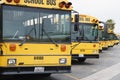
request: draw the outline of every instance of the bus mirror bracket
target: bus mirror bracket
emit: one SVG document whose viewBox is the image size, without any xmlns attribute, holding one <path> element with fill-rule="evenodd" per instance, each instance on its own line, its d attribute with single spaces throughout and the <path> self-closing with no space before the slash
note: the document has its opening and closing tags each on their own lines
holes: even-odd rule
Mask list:
<svg viewBox="0 0 120 80">
<path fill-rule="evenodd" d="M 74 31 L 78 31 L 79 27 L 79 14 L 75 14 L 74 19 L 75 20 L 74 23 L 75 21 L 74 27 Z"/>
<path fill-rule="evenodd" d="M 74 27 L 74 31 L 78 31 L 79 28 L 77 23 L 76 25 L 75 23 Z"/>
</svg>

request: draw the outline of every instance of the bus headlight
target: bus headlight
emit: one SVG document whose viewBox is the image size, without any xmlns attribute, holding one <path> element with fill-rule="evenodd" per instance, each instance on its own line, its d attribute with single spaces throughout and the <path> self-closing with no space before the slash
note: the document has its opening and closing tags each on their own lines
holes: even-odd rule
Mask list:
<svg viewBox="0 0 120 80">
<path fill-rule="evenodd" d="M 66 58 L 60 58 L 59 60 L 59 64 L 66 64 L 67 61 Z"/>
<path fill-rule="evenodd" d="M 16 63 L 16 59 L 8 59 L 7 62 L 8 65 L 15 65 Z"/>
</svg>

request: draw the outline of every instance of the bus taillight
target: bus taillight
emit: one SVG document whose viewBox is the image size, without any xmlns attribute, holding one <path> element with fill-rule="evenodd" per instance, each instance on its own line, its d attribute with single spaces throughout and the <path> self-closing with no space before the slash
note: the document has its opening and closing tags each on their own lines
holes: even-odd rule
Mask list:
<svg viewBox="0 0 120 80">
<path fill-rule="evenodd" d="M 14 0 L 15 3 L 19 3 L 21 1 L 19 0 Z"/>
<path fill-rule="evenodd" d="M 11 0 L 5 0 L 9 3 L 13 1 Z"/>
<path fill-rule="evenodd" d="M 66 3 L 65 6 L 67 8 L 71 8 L 69 7 L 73 4 L 70 2 Z"/>
<path fill-rule="evenodd" d="M 63 1 L 59 3 L 59 7 L 62 8 L 64 7 L 66 3 Z"/>
</svg>

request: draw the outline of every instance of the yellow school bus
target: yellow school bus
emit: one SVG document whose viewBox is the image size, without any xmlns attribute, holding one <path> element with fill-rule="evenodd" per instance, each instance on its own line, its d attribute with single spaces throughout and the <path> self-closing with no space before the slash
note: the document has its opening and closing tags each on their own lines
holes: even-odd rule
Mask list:
<svg viewBox="0 0 120 80">
<path fill-rule="evenodd" d="M 113 35 L 114 41 L 114 45 L 118 45 L 119 44 L 119 40 L 118 36 L 119 38 L 118 34 L 114 33 Z"/>
<path fill-rule="evenodd" d="M 119 45 L 120 43 L 120 34 L 117 34 L 118 42 Z"/>
<path fill-rule="evenodd" d="M 98 19 L 94 17 L 87 15 L 80 14 L 79 17 L 79 26 L 77 30 L 75 29 L 74 28 L 75 20 L 76 20 L 73 16 L 72 19 L 72 30 L 71 34 L 72 33 L 71 37 L 72 43 L 72 59 L 76 59 L 80 62 L 84 62 L 86 59 L 87 58 L 99 58 L 99 49 L 98 34 L 98 26 L 99 22 L 98 24 Z"/>
<path fill-rule="evenodd" d="M 99 47 L 99 52 L 102 52 L 103 47 L 104 43 L 103 38 L 103 26 L 100 26 L 99 24 L 98 29 L 98 33 L 99 39 L 99 43 L 100 49 Z"/>
<path fill-rule="evenodd" d="M 113 35 L 112 36 L 113 32 L 108 26 L 107 28 L 107 24 L 105 22 L 101 21 L 99 21 L 100 25 L 102 23 L 104 27 L 103 32 L 103 39 L 105 43 L 106 46 L 103 46 L 103 49 L 108 49 L 109 47 L 113 47 L 114 46 Z"/>
<path fill-rule="evenodd" d="M 71 32 L 70 28 L 71 20 L 71 15 L 72 3 L 66 0 L 0 0 L 0 51 L 0 75 L 11 75 L 32 74 L 42 74 L 49 75 L 52 73 L 67 73 L 71 72 L 71 56 L 70 52 L 71 46 L 70 48 L 71 39 L 70 41 Z"/>
<path fill-rule="evenodd" d="M 110 41 L 109 47 L 113 47 L 115 42 L 114 39 L 114 34 L 113 29 L 112 31 L 109 27 L 107 31 L 108 31 L 108 37 L 109 43 Z"/>
<path fill-rule="evenodd" d="M 114 30 L 110 30 L 109 28 L 108 32 L 109 34 L 109 38 L 111 42 L 112 47 L 111 45 L 112 48 L 113 46 L 119 44 L 119 40 L 117 36 L 113 31 Z"/>
<path fill-rule="evenodd" d="M 108 45 L 107 41 L 108 41 L 105 37 L 104 30 L 104 26 L 99 25 L 98 30 L 99 40 L 99 44 L 101 48 L 100 51 L 100 53 L 103 49 L 104 50 L 108 49 Z"/>
</svg>

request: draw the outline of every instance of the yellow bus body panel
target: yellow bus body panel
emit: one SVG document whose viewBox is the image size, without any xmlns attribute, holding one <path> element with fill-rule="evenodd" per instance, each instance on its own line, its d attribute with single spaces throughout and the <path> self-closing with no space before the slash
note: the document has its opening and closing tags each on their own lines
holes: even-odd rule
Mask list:
<svg viewBox="0 0 120 80">
<path fill-rule="evenodd" d="M 100 46 L 101 44 L 102 49 L 105 48 L 107 49 L 108 48 L 108 44 L 107 41 L 100 41 Z"/>
<path fill-rule="evenodd" d="M 0 63 L 0 67 L 20 67 L 23 66 L 21 67 L 30 66 L 70 66 L 71 64 L 71 56 L 44 56 L 46 55 L 42 56 L 37 56 L 33 55 L 35 56 L 0 56 L 0 61 L 1 59 Z M 7 63 L 8 59 L 16 59 L 17 63 L 14 65 L 8 65 Z M 61 59 L 62 58 L 66 58 L 67 60 L 66 64 L 59 64 L 59 59 Z"/>
<path fill-rule="evenodd" d="M 110 47 L 113 47 L 114 45 L 114 40 L 110 40 Z"/>
<path fill-rule="evenodd" d="M 99 41 L 99 50 L 102 50 L 103 44 L 103 42 L 101 41 Z"/>
<path fill-rule="evenodd" d="M 45 55 L 54 55 L 52 54 L 59 55 L 67 55 L 65 54 L 70 55 L 70 44 L 64 44 L 65 45 L 66 47 L 66 51 L 62 52 L 64 51 L 61 51 L 61 47 L 63 44 L 59 44 L 58 45 L 57 47 L 55 44 L 42 44 L 38 43 L 34 44 L 30 43 L 25 43 L 21 46 L 18 45 L 21 43 L 6 43 L 2 45 L 4 45 L 3 48 L 5 49 L 3 49 L 5 53 L 3 54 L 9 55 L 7 54 L 17 55 L 21 54 L 26 55 L 38 55 L 36 54 Z M 11 44 L 15 44 L 16 46 L 16 50 L 15 51 L 11 51 L 9 48 L 9 47 Z"/>
<path fill-rule="evenodd" d="M 7 60 L 10 59 L 16 59 L 17 62 L 15 66 L 67 66 L 69 65 L 70 67 L 71 63 L 70 47 L 70 44 L 65 44 L 66 48 L 66 51 L 62 52 L 64 51 L 61 51 L 61 45 L 64 45 L 62 44 L 58 44 L 58 46 L 57 46 L 54 44 L 41 44 L 37 43 L 35 44 L 25 43 L 21 46 L 19 46 L 19 43 L 3 43 L 2 49 L 4 53 L 3 52 L 3 56 L 0 56 L 0 66 L 7 66 Z M 67 60 L 66 64 L 59 64 L 59 59 L 61 58 L 66 58 Z M 9 47 L 11 45 L 9 44 L 14 44 L 16 45 L 16 49 L 15 51 L 11 51 Z M 19 65 L 20 63 L 24 63 L 23 65 Z"/>
<path fill-rule="evenodd" d="M 93 54 L 99 54 L 98 49 L 99 51 L 99 43 L 81 43 L 75 47 L 72 51 L 72 54 L 90 54 L 88 55 Z M 72 42 L 72 46 L 74 46 L 74 45 L 79 43 L 75 42 Z M 95 48 L 94 46 L 95 44 Z"/>
</svg>

